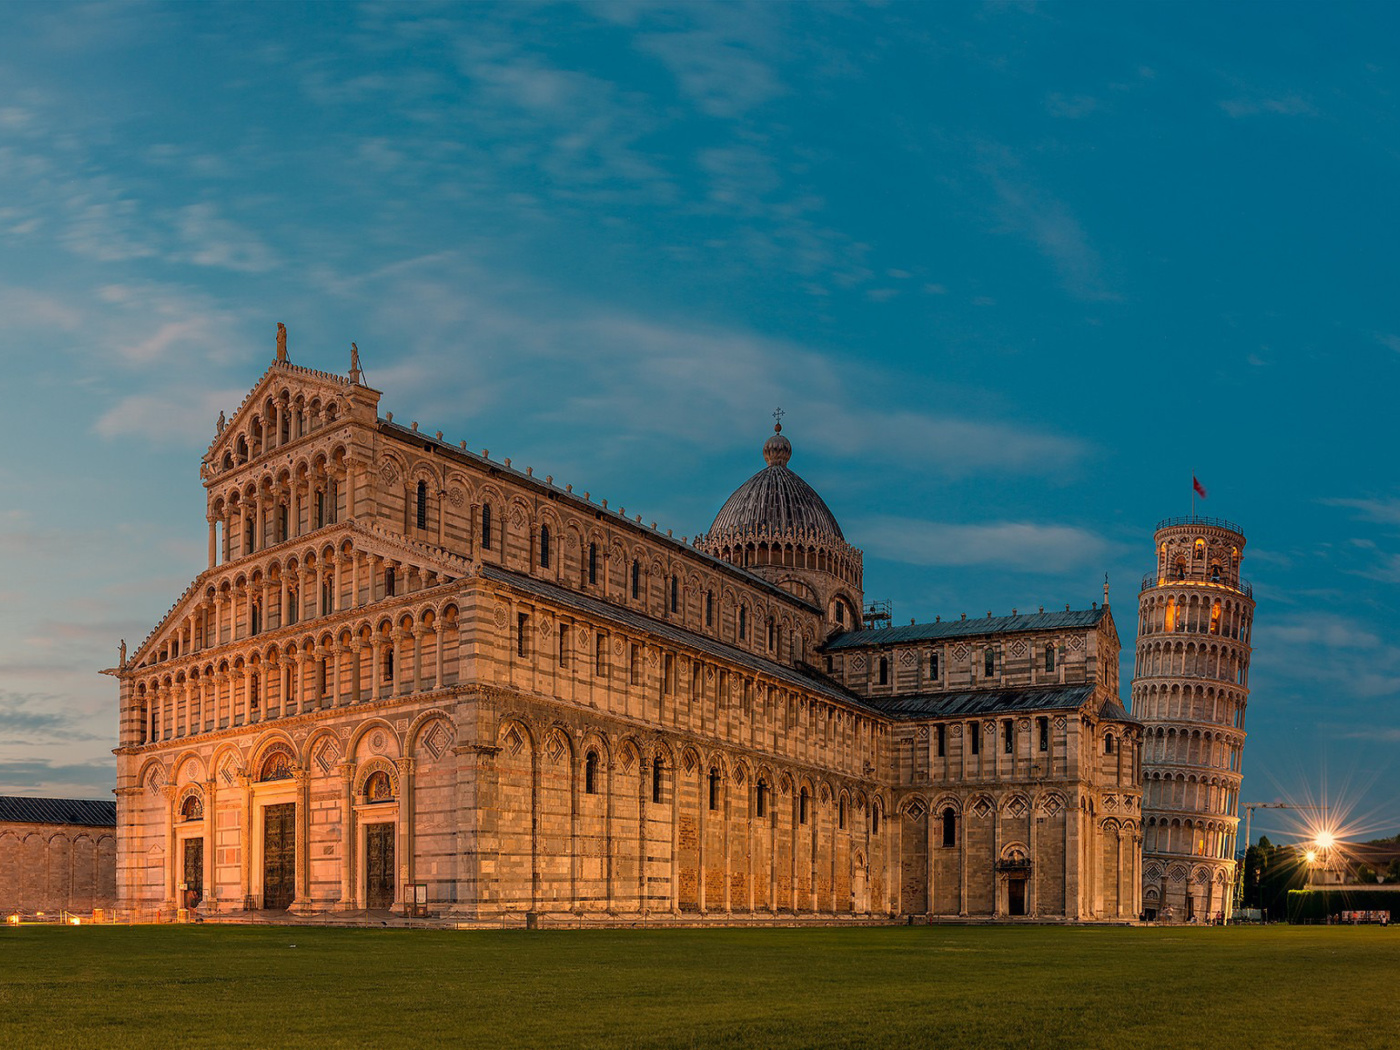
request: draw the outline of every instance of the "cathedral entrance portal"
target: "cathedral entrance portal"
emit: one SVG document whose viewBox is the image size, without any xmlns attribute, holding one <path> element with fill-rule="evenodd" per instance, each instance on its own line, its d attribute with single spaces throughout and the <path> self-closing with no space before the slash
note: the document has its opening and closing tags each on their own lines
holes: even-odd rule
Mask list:
<svg viewBox="0 0 1400 1050">
<path fill-rule="evenodd" d="M 263 908 L 270 910 L 284 910 L 293 902 L 295 888 L 295 803 L 286 803 L 264 807 L 263 872 Z"/>
<path fill-rule="evenodd" d="M 1022 878 L 1010 878 L 1007 883 L 1008 889 L 1008 913 L 1012 916 L 1023 916 L 1027 915 L 1026 906 L 1026 880 Z"/>
<path fill-rule="evenodd" d="M 203 850 L 204 842 L 202 836 L 184 840 L 183 873 L 182 880 L 185 886 L 183 897 L 182 906 L 189 909 L 194 909 L 202 902 L 203 880 Z"/>
<path fill-rule="evenodd" d="M 367 824 L 365 830 L 366 852 L 366 906 L 370 909 L 388 909 L 394 904 L 394 870 L 395 860 L 394 839 L 395 825 L 389 822 Z"/>
</svg>

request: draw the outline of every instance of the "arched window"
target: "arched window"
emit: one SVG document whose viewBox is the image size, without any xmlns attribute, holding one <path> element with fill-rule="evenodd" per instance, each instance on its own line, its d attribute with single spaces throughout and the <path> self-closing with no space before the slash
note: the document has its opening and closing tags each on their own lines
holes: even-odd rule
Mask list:
<svg viewBox="0 0 1400 1050">
<path fill-rule="evenodd" d="M 880 829 L 880 810 L 878 804 L 872 803 L 870 811 L 871 819 L 871 828 L 872 834 L 878 834 Z"/>
<path fill-rule="evenodd" d="M 1214 583 L 1219 583 L 1221 579 L 1221 571 L 1219 563 L 1216 562 L 1211 564 L 1211 581 Z"/>
<path fill-rule="evenodd" d="M 804 826 L 808 820 L 808 815 L 809 793 L 806 787 L 802 787 L 800 791 L 798 801 L 798 823 Z"/>
<path fill-rule="evenodd" d="M 388 647 L 384 650 L 383 663 L 382 680 L 385 682 L 392 682 L 394 678 L 394 652 L 392 647 Z"/>
<path fill-rule="evenodd" d="M 289 526 L 289 511 L 286 502 L 278 504 L 277 519 L 277 534 L 279 543 L 285 541 L 289 538 L 288 524 Z"/>
<path fill-rule="evenodd" d="M 957 835 L 957 818 L 956 811 L 951 807 L 946 807 L 942 813 L 942 845 L 946 848 L 956 847 Z"/>
<path fill-rule="evenodd" d="M 678 576 L 672 575 L 670 581 L 670 611 L 674 613 L 678 612 Z"/>
<path fill-rule="evenodd" d="M 202 820 L 204 811 L 201 799 L 195 795 L 189 795 L 181 805 L 181 820 L 186 821 Z"/>
<path fill-rule="evenodd" d="M 1175 573 L 1176 579 L 1180 580 L 1185 579 L 1186 573 L 1186 559 L 1183 557 L 1179 557 L 1176 562 L 1175 567 Z"/>
<path fill-rule="evenodd" d="M 930 678 L 935 681 L 939 678 L 939 652 L 933 652 L 930 657 Z"/>
<path fill-rule="evenodd" d="M 482 541 L 482 548 L 490 551 L 492 542 L 492 517 L 490 504 L 483 504 L 481 515 Z"/>
<path fill-rule="evenodd" d="M 709 788 L 709 808 L 712 812 L 719 809 L 719 798 L 720 774 L 716 768 L 711 768 L 709 772 L 708 784 Z"/>
<path fill-rule="evenodd" d="M 880 685 L 884 685 L 888 684 L 888 661 L 887 657 L 881 656 L 879 660 L 879 671 L 878 680 Z"/>
<path fill-rule="evenodd" d="M 325 523 L 325 495 L 324 490 L 318 489 L 315 493 L 314 507 L 316 528 L 322 527 Z"/>
<path fill-rule="evenodd" d="M 588 580 L 589 584 L 597 584 L 597 548 L 596 543 L 590 543 L 588 555 Z"/>
<path fill-rule="evenodd" d="M 762 818 L 766 816 L 767 804 L 767 794 L 768 788 L 765 780 L 761 778 L 757 781 L 756 790 L 756 816 Z"/>
<path fill-rule="evenodd" d="M 1194 558 L 1197 560 L 1204 560 L 1205 556 L 1205 541 L 1202 539 L 1196 539 L 1194 546 Z"/>
<path fill-rule="evenodd" d="M 713 591 L 707 591 L 705 602 L 705 622 L 707 627 L 713 626 Z"/>
<path fill-rule="evenodd" d="M 838 803 L 838 828 L 842 830 L 846 829 L 847 811 L 847 802 L 843 796 Z"/>
<path fill-rule="evenodd" d="M 845 608 L 844 603 L 839 600 L 835 604 L 835 620 L 838 625 L 844 625 L 845 621 Z"/>
<path fill-rule="evenodd" d="M 589 751 L 585 759 L 584 780 L 584 789 L 586 794 L 596 794 L 598 790 L 597 778 L 598 768 L 598 755 L 596 751 Z"/>
<path fill-rule="evenodd" d="M 631 568 L 631 595 L 633 599 L 638 599 L 640 595 L 640 565 L 638 560 L 634 559 Z"/>
<path fill-rule="evenodd" d="M 989 646 L 984 653 L 984 675 L 989 678 L 995 676 L 995 651 Z"/>
<path fill-rule="evenodd" d="M 1113 754 L 1115 749 L 1115 743 L 1113 735 L 1110 733 L 1105 735 L 1104 742 L 1104 754 Z"/>
<path fill-rule="evenodd" d="M 973 721 L 969 724 L 968 731 L 971 754 L 976 755 L 980 753 L 980 722 Z"/>
<path fill-rule="evenodd" d="M 416 491 L 416 524 L 419 529 L 425 529 L 427 525 L 427 485 L 425 480 L 418 480 Z"/>
<path fill-rule="evenodd" d="M 605 634 L 597 634 L 595 645 L 595 674 L 598 676 L 605 676 L 607 672 L 607 639 Z"/>
<path fill-rule="evenodd" d="M 385 569 L 385 597 L 391 597 L 395 595 L 396 591 L 396 579 L 395 570 L 392 566 Z"/>
<path fill-rule="evenodd" d="M 746 639 L 746 606 L 741 605 L 739 610 L 738 623 L 738 636 L 740 640 Z"/>
<path fill-rule="evenodd" d="M 1055 645 L 1051 644 L 1046 646 L 1045 653 L 1045 672 L 1050 673 L 1055 673 L 1056 655 Z"/>
<path fill-rule="evenodd" d="M 652 778 L 652 802 L 660 804 L 663 800 L 664 762 L 659 756 L 653 761 Z"/>
<path fill-rule="evenodd" d="M 549 568 L 550 564 L 550 531 L 548 525 L 542 525 L 540 529 L 540 544 L 539 548 L 540 556 L 540 567 L 545 568 Z"/>
<path fill-rule="evenodd" d="M 388 774 L 383 770 L 377 770 L 369 775 L 364 784 L 363 795 L 365 803 L 379 803 L 392 801 L 394 797 L 392 783 Z"/>
</svg>

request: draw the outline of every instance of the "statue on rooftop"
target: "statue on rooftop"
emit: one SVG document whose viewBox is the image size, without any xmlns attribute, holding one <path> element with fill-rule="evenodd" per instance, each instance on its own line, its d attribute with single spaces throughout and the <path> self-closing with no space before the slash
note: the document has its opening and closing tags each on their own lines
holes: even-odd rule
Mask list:
<svg viewBox="0 0 1400 1050">
<path fill-rule="evenodd" d="M 288 360 L 287 355 L 287 334 L 285 324 L 281 322 L 277 322 L 276 351 L 276 360 L 280 362 L 285 362 Z"/>
</svg>

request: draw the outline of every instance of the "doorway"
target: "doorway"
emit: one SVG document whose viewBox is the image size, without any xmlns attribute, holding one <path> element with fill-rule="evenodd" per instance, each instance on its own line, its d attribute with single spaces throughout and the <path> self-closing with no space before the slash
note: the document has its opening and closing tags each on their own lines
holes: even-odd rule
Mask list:
<svg viewBox="0 0 1400 1050">
<path fill-rule="evenodd" d="M 366 847 L 366 906 L 370 909 L 388 909 L 393 905 L 395 884 L 394 866 L 395 862 L 394 840 L 395 826 L 390 821 L 365 825 Z"/>
<path fill-rule="evenodd" d="M 204 841 L 202 837 L 195 837 L 184 840 L 183 871 L 183 882 L 185 886 L 182 906 L 188 909 L 197 908 L 202 901 L 203 883 L 203 852 Z"/>
<path fill-rule="evenodd" d="M 1008 913 L 1012 916 L 1026 916 L 1026 878 L 1009 878 L 1007 883 L 1008 889 Z"/>
<path fill-rule="evenodd" d="M 263 908 L 270 910 L 285 910 L 293 902 L 295 890 L 295 803 L 286 803 L 264 807 L 263 868 Z"/>
</svg>

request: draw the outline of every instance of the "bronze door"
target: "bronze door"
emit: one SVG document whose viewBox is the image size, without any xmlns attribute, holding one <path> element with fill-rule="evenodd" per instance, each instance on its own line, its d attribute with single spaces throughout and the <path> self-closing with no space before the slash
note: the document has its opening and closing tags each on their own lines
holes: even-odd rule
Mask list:
<svg viewBox="0 0 1400 1050">
<path fill-rule="evenodd" d="M 1022 878 L 1009 878 L 1008 883 L 1008 911 L 1011 916 L 1026 916 L 1026 880 Z"/>
<path fill-rule="evenodd" d="M 185 839 L 184 847 L 183 881 L 186 887 L 183 896 L 183 906 L 192 909 L 198 907 L 202 900 L 203 882 L 203 837 Z"/>
<path fill-rule="evenodd" d="M 285 909 L 293 902 L 295 889 L 295 803 L 287 803 L 264 807 L 264 840 L 263 905 L 266 910 Z"/>
<path fill-rule="evenodd" d="M 366 901 L 368 909 L 389 909 L 394 902 L 395 877 L 394 824 L 389 822 L 366 824 Z"/>
</svg>

